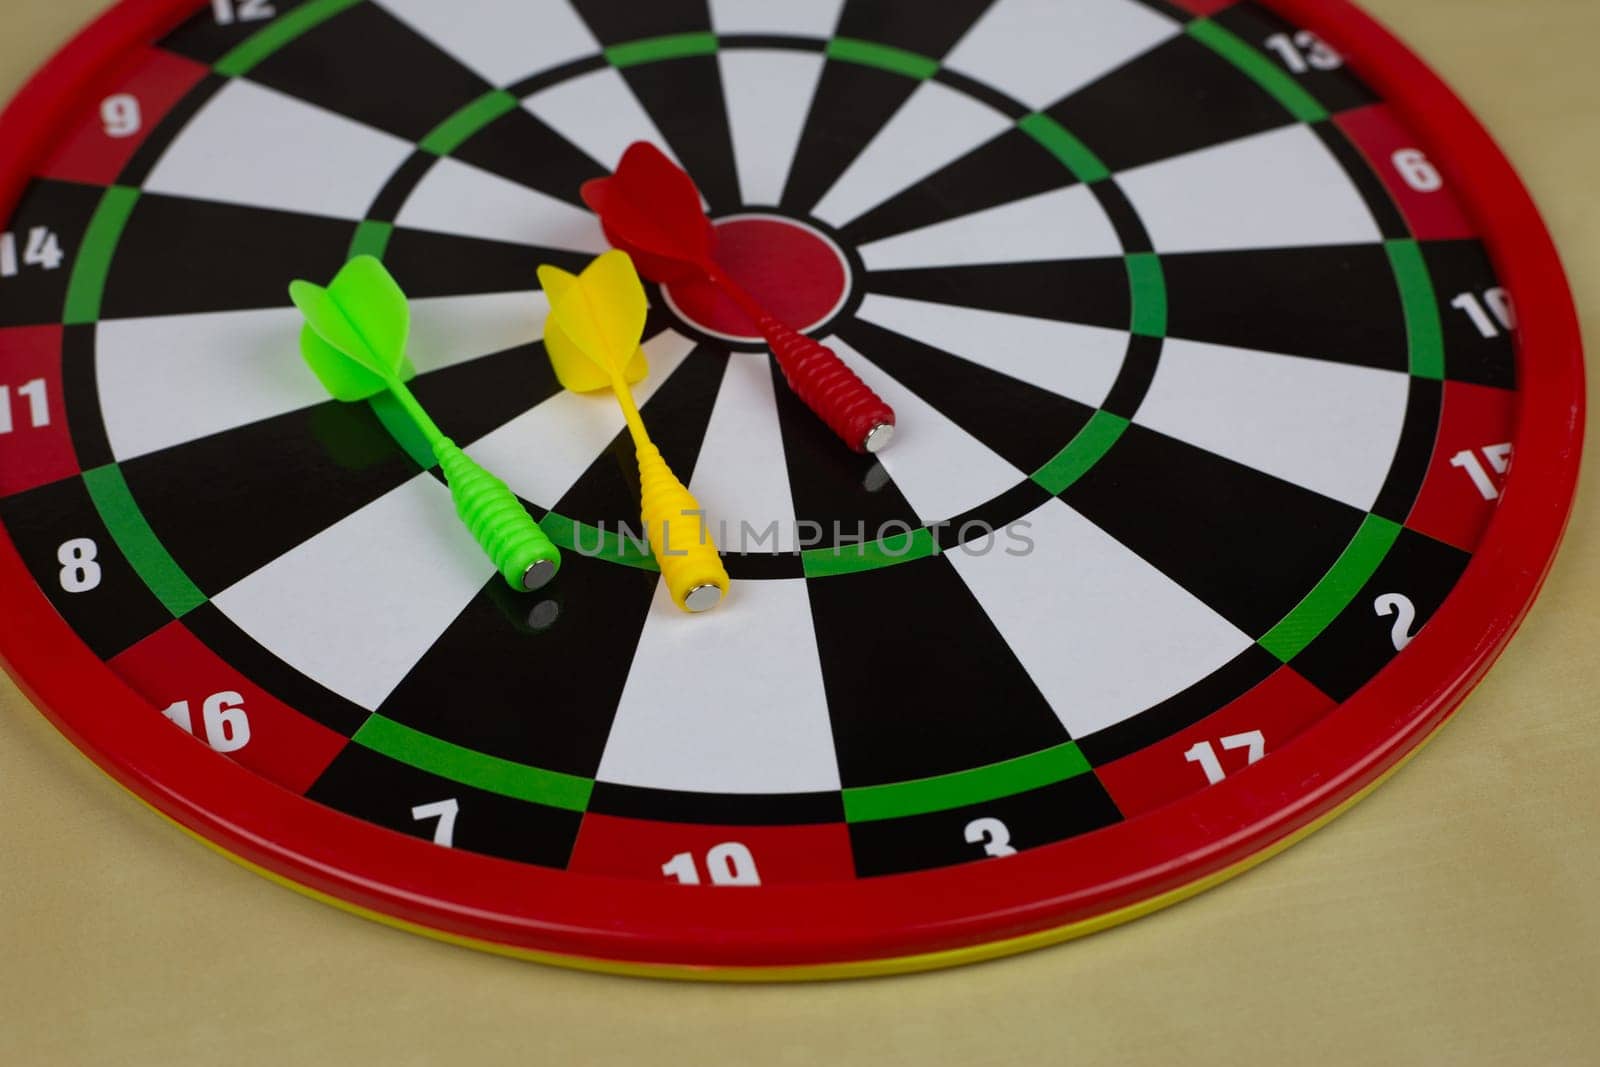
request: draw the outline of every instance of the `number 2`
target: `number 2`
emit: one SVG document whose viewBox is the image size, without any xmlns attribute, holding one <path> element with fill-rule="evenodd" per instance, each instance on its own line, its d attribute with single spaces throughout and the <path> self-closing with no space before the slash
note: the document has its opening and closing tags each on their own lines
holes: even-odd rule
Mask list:
<svg viewBox="0 0 1600 1067">
<path fill-rule="evenodd" d="M 434 843 L 447 847 L 453 847 L 453 832 L 459 809 L 458 801 L 452 798 L 411 807 L 413 821 L 420 821 L 431 818 L 437 818 L 433 836 Z"/>
<path fill-rule="evenodd" d="M 1220 783 L 1227 775 L 1222 767 L 1215 748 L 1210 741 L 1201 741 L 1190 747 L 1184 754 L 1185 761 L 1198 763 L 1210 784 Z M 1223 737 L 1218 742 L 1223 750 L 1230 751 L 1242 748 L 1247 749 L 1247 765 L 1256 763 L 1263 757 L 1265 749 L 1265 736 L 1259 729 Z"/>
<path fill-rule="evenodd" d="M 1375 614 L 1380 617 L 1394 615 L 1395 621 L 1391 629 L 1391 642 L 1397 651 L 1403 650 L 1413 639 L 1412 627 L 1417 615 L 1415 606 L 1411 599 L 1401 594 L 1387 593 L 1376 598 L 1373 605 Z"/>
<path fill-rule="evenodd" d="M 974 844 L 982 844 L 986 854 L 995 857 L 1014 855 L 1017 851 L 1010 843 L 1010 834 L 1006 824 L 997 818 L 985 817 L 972 820 L 966 825 L 964 835 L 967 842 Z"/>
</svg>

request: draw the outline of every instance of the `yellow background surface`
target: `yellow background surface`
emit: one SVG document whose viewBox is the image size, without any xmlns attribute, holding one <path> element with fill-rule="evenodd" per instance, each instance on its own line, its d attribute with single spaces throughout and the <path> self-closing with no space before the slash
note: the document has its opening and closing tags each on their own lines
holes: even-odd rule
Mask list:
<svg viewBox="0 0 1600 1067">
<path fill-rule="evenodd" d="M 1195 900 L 1106 934 L 1005 961 L 923 976 L 789 987 L 712 987 L 578 974 L 453 948 L 349 916 L 251 875 L 178 833 L 101 775 L 0 678 L 0 1064 L 474 1063 L 797 1064 L 859 1063 L 1600 1063 L 1600 646 L 1600 572 L 1591 463 L 1565 550 L 1523 633 L 1451 726 L 1409 767 L 1348 815 L 1267 865 Z M 1430 60 L 1479 112 L 1523 171 L 1562 247 L 1591 339 L 1600 333 L 1600 61 L 1600 5 L 1590 0 L 1370 0 L 1369 6 Z M 7 95 L 100 4 L 100 0 L 6 0 L 0 19 L 0 93 Z"/>
</svg>

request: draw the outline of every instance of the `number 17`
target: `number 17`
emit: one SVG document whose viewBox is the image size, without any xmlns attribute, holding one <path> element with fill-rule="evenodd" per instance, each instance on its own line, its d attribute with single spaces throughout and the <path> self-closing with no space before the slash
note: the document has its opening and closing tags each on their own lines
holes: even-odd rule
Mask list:
<svg viewBox="0 0 1600 1067">
<path fill-rule="evenodd" d="M 1215 748 L 1210 741 L 1201 741 L 1190 747 L 1183 755 L 1186 761 L 1199 764 L 1210 784 L 1216 784 L 1226 778 L 1226 773 L 1222 767 Z M 1256 763 L 1263 757 L 1265 749 L 1264 734 L 1259 729 L 1223 737 L 1218 741 L 1222 749 L 1228 751 L 1242 748 L 1247 750 L 1247 765 Z"/>
</svg>

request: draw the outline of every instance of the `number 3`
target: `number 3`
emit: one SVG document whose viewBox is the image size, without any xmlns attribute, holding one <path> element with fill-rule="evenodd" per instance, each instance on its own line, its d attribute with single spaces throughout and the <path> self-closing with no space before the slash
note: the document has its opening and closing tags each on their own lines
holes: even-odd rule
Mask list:
<svg viewBox="0 0 1600 1067">
<path fill-rule="evenodd" d="M 974 819 L 966 825 L 964 835 L 967 842 L 974 844 L 982 844 L 987 855 L 994 857 L 1014 855 L 1017 851 L 1010 843 L 1010 836 L 1008 828 L 1001 820 L 990 817 Z"/>
</svg>

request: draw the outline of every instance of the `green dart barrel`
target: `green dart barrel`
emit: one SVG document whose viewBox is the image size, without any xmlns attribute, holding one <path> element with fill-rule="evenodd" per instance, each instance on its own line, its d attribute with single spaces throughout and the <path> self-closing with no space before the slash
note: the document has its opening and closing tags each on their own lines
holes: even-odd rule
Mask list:
<svg viewBox="0 0 1600 1067">
<path fill-rule="evenodd" d="M 388 390 L 428 443 L 447 480 L 457 515 L 512 589 L 531 592 L 547 583 L 560 570 L 560 552 L 506 484 L 467 456 L 454 442 L 444 435 L 404 383 L 414 372 L 405 355 L 410 311 L 403 292 L 378 259 L 360 255 L 349 262 L 326 288 L 299 281 L 290 286 L 291 298 L 307 319 L 300 346 L 305 360 L 331 395 L 343 401 L 364 400 Z"/>
<path fill-rule="evenodd" d="M 560 552 L 525 509 L 520 501 L 504 482 L 475 462 L 450 439 L 445 436 L 433 443 L 433 451 L 447 480 L 458 515 L 513 590 L 537 591 L 557 574 L 561 561 Z"/>
</svg>

